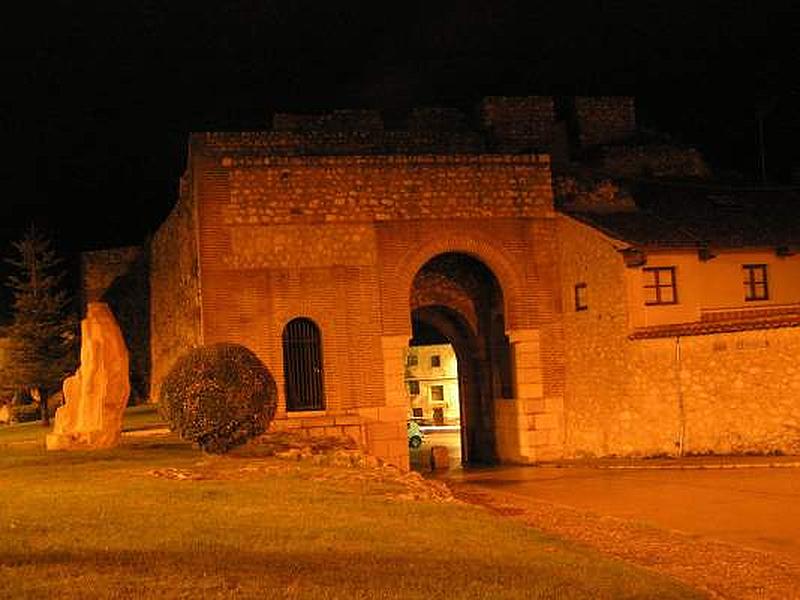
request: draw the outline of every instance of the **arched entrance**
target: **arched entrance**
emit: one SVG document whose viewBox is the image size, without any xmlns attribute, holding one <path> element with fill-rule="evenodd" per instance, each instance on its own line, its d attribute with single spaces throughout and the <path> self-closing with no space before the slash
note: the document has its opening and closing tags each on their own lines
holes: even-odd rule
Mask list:
<svg viewBox="0 0 800 600">
<path fill-rule="evenodd" d="M 410 311 L 413 335 L 411 342 L 412 347 L 435 343 L 451 344 L 457 359 L 457 381 L 462 462 L 466 464 L 491 464 L 497 461 L 496 434 L 494 408 L 494 399 L 511 397 L 511 383 L 508 339 L 505 334 L 503 293 L 497 278 L 484 263 L 468 254 L 449 252 L 433 257 L 420 268 L 413 280 L 410 301 Z"/>
</svg>

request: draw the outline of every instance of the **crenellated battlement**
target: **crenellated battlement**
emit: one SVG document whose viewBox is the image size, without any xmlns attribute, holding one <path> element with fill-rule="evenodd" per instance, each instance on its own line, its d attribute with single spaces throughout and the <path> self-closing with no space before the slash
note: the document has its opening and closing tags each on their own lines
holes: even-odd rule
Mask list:
<svg viewBox="0 0 800 600">
<path fill-rule="evenodd" d="M 549 96 L 504 97 L 493 96 L 482 99 L 471 116 L 453 107 L 420 107 L 412 109 L 401 119 L 387 120 L 380 111 L 371 109 L 342 109 L 314 114 L 277 113 L 272 116 L 269 127 L 261 131 L 235 132 L 206 132 L 193 134 L 192 143 L 206 153 L 268 153 L 272 155 L 352 155 L 431 154 L 500 154 L 551 153 L 561 131 L 577 126 L 578 134 L 572 138 L 581 146 L 572 150 L 628 140 L 636 134 L 634 100 L 630 97 L 585 97 L 569 99 L 559 105 L 569 107 L 567 112 L 556 110 L 556 100 Z"/>
</svg>

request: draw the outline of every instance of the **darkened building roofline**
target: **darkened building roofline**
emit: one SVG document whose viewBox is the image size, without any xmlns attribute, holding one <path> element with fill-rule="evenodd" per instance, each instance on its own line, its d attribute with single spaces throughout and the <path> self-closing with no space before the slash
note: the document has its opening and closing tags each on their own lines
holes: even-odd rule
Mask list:
<svg viewBox="0 0 800 600">
<path fill-rule="evenodd" d="M 709 249 L 773 248 L 784 254 L 800 251 L 800 188 L 737 188 L 688 183 L 642 181 L 625 185 L 635 204 L 634 210 L 599 212 L 571 210 L 567 207 L 559 208 L 562 212 L 614 238 L 639 248 L 656 249 Z"/>
</svg>

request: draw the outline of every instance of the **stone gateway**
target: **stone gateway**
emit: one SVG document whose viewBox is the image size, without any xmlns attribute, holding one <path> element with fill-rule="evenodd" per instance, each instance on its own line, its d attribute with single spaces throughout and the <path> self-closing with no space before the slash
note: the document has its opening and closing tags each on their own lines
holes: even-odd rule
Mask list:
<svg viewBox="0 0 800 600">
<path fill-rule="evenodd" d="M 386 124 L 377 111 L 338 111 L 322 115 L 275 115 L 271 129 L 249 132 L 192 134 L 178 202 L 150 245 L 151 398 L 174 361 L 191 346 L 231 341 L 251 348 L 275 375 L 280 393 L 274 428 L 351 436 L 380 458 L 407 467 L 409 394 L 404 378 L 406 347 L 417 329 L 433 330 L 453 347 L 457 358 L 463 460 L 470 462 L 531 462 L 564 457 L 729 452 L 798 452 L 800 443 L 800 194 L 791 190 L 737 190 L 714 184 L 699 153 L 636 131 L 633 98 L 494 97 L 485 99 L 471 119 L 451 109 L 419 109 L 400 123 Z"/>
</svg>

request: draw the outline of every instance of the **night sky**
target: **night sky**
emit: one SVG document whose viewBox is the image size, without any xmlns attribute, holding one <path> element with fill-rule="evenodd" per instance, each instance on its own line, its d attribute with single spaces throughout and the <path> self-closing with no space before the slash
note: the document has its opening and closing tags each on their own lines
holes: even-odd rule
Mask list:
<svg viewBox="0 0 800 600">
<path fill-rule="evenodd" d="M 756 110 L 764 110 L 767 167 L 772 183 L 788 183 L 799 161 L 797 152 L 800 67 L 800 2 L 701 2 L 638 1 L 550 2 L 500 0 L 424 2 L 327 2 L 316 0 L 194 2 L 137 0 L 72 1 L 50 0 L 35 17 L 32 30 L 12 27 L 2 38 L 5 91 L 0 94 L 0 127 L 4 144 L 0 214 L 0 254 L 8 255 L 9 241 L 33 221 L 51 234 L 63 252 L 139 243 L 165 217 L 174 202 L 189 131 L 263 129 L 273 112 L 371 106 L 398 112 L 415 105 L 453 105 L 470 109 L 483 95 L 566 94 L 635 94 L 640 125 L 667 131 L 701 149 L 716 168 L 757 180 Z"/>
</svg>

